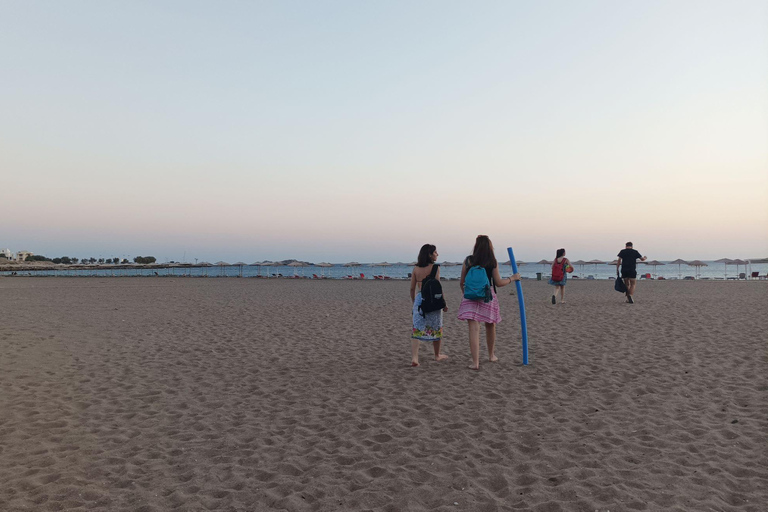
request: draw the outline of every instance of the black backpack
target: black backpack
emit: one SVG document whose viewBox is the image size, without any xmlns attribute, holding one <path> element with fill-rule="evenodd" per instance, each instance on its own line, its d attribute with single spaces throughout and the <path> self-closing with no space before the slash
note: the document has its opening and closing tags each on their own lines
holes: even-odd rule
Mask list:
<svg viewBox="0 0 768 512">
<path fill-rule="evenodd" d="M 423 318 L 428 313 L 442 309 L 446 306 L 440 281 L 435 276 L 440 265 L 434 264 L 431 273 L 423 279 L 421 288 L 422 302 L 418 309 Z"/>
</svg>

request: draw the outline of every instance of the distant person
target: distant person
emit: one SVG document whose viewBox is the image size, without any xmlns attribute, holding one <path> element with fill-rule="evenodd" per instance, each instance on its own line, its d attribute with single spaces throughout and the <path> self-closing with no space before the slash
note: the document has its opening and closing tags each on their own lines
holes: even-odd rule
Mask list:
<svg viewBox="0 0 768 512">
<path fill-rule="evenodd" d="M 625 293 L 626 297 L 626 302 L 631 304 L 635 303 L 633 297 L 636 285 L 637 277 L 637 269 L 636 271 L 637 260 L 644 261 L 648 258 L 641 255 L 638 251 L 633 248 L 633 242 L 627 242 L 624 249 L 618 253 L 617 268 L 617 272 L 621 267 L 621 276 L 627 290 Z"/>
<path fill-rule="evenodd" d="M 470 349 L 473 364 L 468 368 L 479 371 L 480 343 L 480 323 L 485 323 L 486 340 L 488 349 L 489 361 L 494 362 L 499 361 L 495 354 L 496 326 L 501 320 L 499 305 L 496 294 L 496 287 L 502 287 L 521 279 L 520 275 L 516 274 L 508 278 L 501 278 L 494 252 L 493 246 L 488 236 L 484 235 L 478 235 L 472 254 L 464 260 L 461 273 L 460 286 L 464 297 L 459 308 L 458 319 L 468 321 Z"/>
<path fill-rule="evenodd" d="M 556 257 L 552 264 L 552 275 L 548 283 L 555 286 L 555 291 L 551 298 L 551 301 L 553 305 L 557 304 L 556 296 L 559 291 L 560 297 L 560 303 L 564 303 L 564 291 L 567 280 L 567 273 L 574 271 L 569 260 L 565 256 L 565 249 L 561 248 L 556 251 Z"/>
<path fill-rule="evenodd" d="M 417 265 L 412 269 L 410 284 L 410 296 L 412 300 L 412 360 L 411 367 L 419 367 L 419 350 L 421 341 L 432 341 L 436 361 L 445 361 L 449 357 L 441 353 L 443 330 L 443 313 L 448 311 L 447 306 L 432 312 L 424 313 L 420 310 L 423 300 L 421 289 L 425 278 L 432 277 L 439 281 L 440 277 L 439 265 L 436 264 L 438 253 L 435 245 L 426 244 L 421 247 L 417 260 Z"/>
</svg>

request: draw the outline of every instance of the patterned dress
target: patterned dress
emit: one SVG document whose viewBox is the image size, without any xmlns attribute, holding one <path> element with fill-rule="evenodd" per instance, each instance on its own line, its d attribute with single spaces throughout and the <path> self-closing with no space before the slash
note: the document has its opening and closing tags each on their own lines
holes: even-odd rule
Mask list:
<svg viewBox="0 0 768 512">
<path fill-rule="evenodd" d="M 412 338 L 424 341 L 438 341 L 442 339 L 443 333 L 443 311 L 439 310 L 428 313 L 423 317 L 418 310 L 419 306 L 422 302 L 422 296 L 420 290 L 415 297 L 412 310 Z"/>
</svg>

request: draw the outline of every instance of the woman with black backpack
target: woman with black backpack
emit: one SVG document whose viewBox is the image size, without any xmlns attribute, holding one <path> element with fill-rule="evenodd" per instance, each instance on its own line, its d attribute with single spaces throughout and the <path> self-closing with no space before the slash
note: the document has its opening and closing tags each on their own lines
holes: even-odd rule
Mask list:
<svg viewBox="0 0 768 512">
<path fill-rule="evenodd" d="M 448 310 L 443 297 L 440 282 L 439 266 L 436 262 L 438 257 L 435 245 L 425 244 L 420 249 L 416 265 L 411 273 L 410 294 L 413 303 L 412 312 L 412 367 L 419 367 L 419 349 L 421 341 L 432 341 L 436 361 L 448 360 L 448 356 L 441 354 L 443 317 L 443 312 Z"/>
<path fill-rule="evenodd" d="M 496 287 L 502 287 L 521 279 L 519 272 L 508 278 L 501 278 L 494 252 L 493 246 L 488 236 L 484 235 L 478 235 L 472 254 L 465 259 L 461 272 L 460 285 L 463 295 L 463 299 L 459 308 L 458 319 L 468 321 L 470 347 L 472 362 L 470 369 L 479 370 L 480 342 L 480 322 L 485 323 L 486 337 L 490 363 L 499 361 L 495 354 L 496 324 L 501 321 L 500 309 L 496 295 Z"/>
</svg>

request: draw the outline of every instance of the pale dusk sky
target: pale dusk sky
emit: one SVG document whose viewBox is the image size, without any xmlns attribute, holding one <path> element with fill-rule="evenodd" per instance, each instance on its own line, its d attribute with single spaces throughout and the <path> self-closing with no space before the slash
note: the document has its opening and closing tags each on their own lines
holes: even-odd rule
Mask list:
<svg viewBox="0 0 768 512">
<path fill-rule="evenodd" d="M 160 260 L 248 261 L 291 258 L 313 261 L 411 261 L 423 243 L 436 243 L 442 259 L 459 260 L 471 250 L 476 234 L 490 234 L 501 259 L 510 244 L 520 260 L 551 258 L 558 247 L 566 247 L 572 259 L 612 258 L 628 239 L 652 259 L 768 257 L 768 3 L 763 1 L 407 2 L 303 1 L 239 2 L 153 1 L 0 1 L 0 246 L 52 256 L 99 257 L 154 255 Z"/>
</svg>

